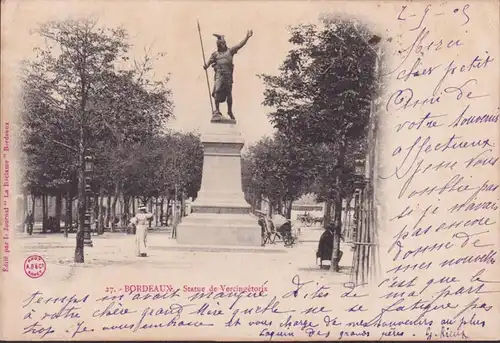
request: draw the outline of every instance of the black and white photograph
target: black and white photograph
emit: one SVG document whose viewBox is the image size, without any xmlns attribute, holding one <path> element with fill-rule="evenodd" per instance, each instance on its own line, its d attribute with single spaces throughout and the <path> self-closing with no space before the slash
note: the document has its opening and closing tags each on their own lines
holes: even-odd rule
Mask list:
<svg viewBox="0 0 500 343">
<path fill-rule="evenodd" d="M 499 7 L 496 1 L 463 2 L 347 1 L 93 1 L 2 1 L 2 256 L 0 328 L 2 339 L 27 340 L 376 340 L 457 340 L 498 338 L 500 271 L 496 262 L 499 243 L 498 210 Z"/>
</svg>

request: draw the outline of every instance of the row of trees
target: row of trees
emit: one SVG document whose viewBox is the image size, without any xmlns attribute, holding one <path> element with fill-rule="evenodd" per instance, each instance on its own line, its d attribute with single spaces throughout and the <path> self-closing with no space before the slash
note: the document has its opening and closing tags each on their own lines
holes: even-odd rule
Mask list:
<svg viewBox="0 0 500 343">
<path fill-rule="evenodd" d="M 191 134 L 165 132 L 165 123 L 173 116 L 173 105 L 167 77 L 157 78 L 152 72 L 154 63 L 164 54 L 153 55 L 150 50 L 146 50 L 142 59 L 130 58 L 132 46 L 128 42 L 127 32 L 120 28 L 101 28 L 95 19 L 54 21 L 43 24 L 35 32 L 45 41 L 45 46 L 35 48 L 36 58 L 24 62 L 22 79 L 23 83 L 21 118 L 21 140 L 25 168 L 24 183 L 25 192 L 37 196 L 56 196 L 56 215 L 64 197 L 67 202 L 67 214 L 71 216 L 72 199 L 77 198 L 79 223 L 74 262 L 83 262 L 83 227 L 86 203 L 85 188 L 85 156 L 93 156 L 95 168 L 92 174 L 92 187 L 97 196 L 97 204 L 102 204 L 106 196 L 108 200 L 108 217 L 115 218 L 117 200 L 122 199 L 128 204 L 130 197 L 141 197 L 145 203 L 152 198 L 171 198 L 182 195 L 193 196 L 201 183 L 202 151 L 198 137 Z M 104 222 L 101 212 L 100 226 Z"/>
<path fill-rule="evenodd" d="M 291 218 L 291 211 L 293 202 L 306 194 L 315 194 L 317 202 L 327 202 L 325 216 L 327 217 L 325 223 L 329 223 L 333 220 L 331 209 L 335 209 L 334 200 L 338 190 L 342 199 L 350 203 L 357 186 L 364 180 L 364 175 L 360 175 L 357 166 L 364 163 L 364 151 L 366 144 L 366 139 L 360 139 L 355 142 L 348 142 L 343 169 L 339 171 L 337 165 L 338 152 L 331 145 L 323 144 L 291 145 L 287 138 L 278 133 L 270 137 L 265 137 L 249 148 L 243 157 L 242 165 L 243 183 L 246 199 L 255 208 L 260 208 L 264 199 L 270 203 L 271 209 L 279 209 L 285 217 Z M 337 180 L 338 174 L 342 176 Z"/>
<path fill-rule="evenodd" d="M 168 132 L 146 138 L 130 146 L 125 159 L 118 159 L 111 149 L 105 153 L 99 152 L 95 157 L 95 168 L 92 178 L 93 197 L 92 202 L 92 212 L 97 231 L 104 232 L 104 227 L 113 231 L 120 225 L 127 225 L 131 215 L 136 212 L 137 203 L 146 205 L 150 210 L 157 209 L 156 222 L 162 219 L 167 222 L 172 212 L 164 212 L 164 208 L 170 208 L 175 199 L 181 203 L 180 209 L 184 209 L 184 203 L 187 198 L 196 196 L 201 180 L 203 152 L 199 138 L 191 133 Z M 50 230 L 57 232 L 61 231 L 60 222 L 64 221 L 66 229 L 79 219 L 73 217 L 73 205 L 77 198 L 78 191 L 76 182 L 69 177 L 64 184 L 61 175 L 57 175 L 60 171 L 53 169 L 54 175 L 44 174 L 48 178 L 61 179 L 59 183 L 42 183 L 41 174 L 36 174 L 31 170 L 25 174 L 25 193 L 31 195 L 30 212 L 42 218 L 42 231 Z M 35 198 L 41 199 L 40 214 L 35 209 Z M 51 218 L 49 208 L 51 201 L 55 204 L 53 222 Z M 116 193 L 116 180 L 122 180 L 120 192 Z M 26 156 L 28 161 L 32 161 L 37 154 Z M 73 163 L 68 159 L 64 164 Z"/>
<path fill-rule="evenodd" d="M 375 71 L 378 56 L 374 47 L 381 39 L 355 21 L 335 18 L 324 18 L 319 25 L 301 25 L 291 28 L 289 41 L 293 46 L 280 67 L 280 75 L 260 75 L 266 87 L 263 104 L 272 108 L 269 117 L 277 133 L 272 137 L 264 139 L 249 149 L 244 161 L 244 180 L 248 201 L 256 203 L 265 196 L 273 203 L 285 203 L 287 210 L 286 216 L 290 216 L 291 202 L 305 193 L 315 192 L 319 201 L 326 201 L 325 223 L 335 222 L 339 229 L 334 240 L 333 270 L 338 270 L 342 201 L 352 196 L 356 185 L 365 176 L 355 174 L 355 160 L 365 158 L 368 129 L 372 100 L 379 86 Z"/>
</svg>

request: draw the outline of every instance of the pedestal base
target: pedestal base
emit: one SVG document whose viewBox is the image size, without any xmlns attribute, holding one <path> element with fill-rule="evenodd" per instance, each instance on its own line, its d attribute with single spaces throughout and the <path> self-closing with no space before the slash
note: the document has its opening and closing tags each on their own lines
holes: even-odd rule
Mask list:
<svg viewBox="0 0 500 343">
<path fill-rule="evenodd" d="M 236 124 L 236 120 L 234 119 L 226 118 L 221 115 L 214 115 L 211 120 L 211 123 L 228 124 L 232 124 L 232 125 Z"/>
<path fill-rule="evenodd" d="M 203 245 L 212 245 L 251 246 L 261 246 L 261 234 L 255 218 L 248 214 L 227 214 L 203 213 L 197 212 L 185 217 L 179 225 L 177 229 L 177 242 L 180 244 Z"/>
<path fill-rule="evenodd" d="M 244 142 L 233 120 L 222 118 L 219 122 L 211 123 L 202 136 L 202 140 L 204 151 L 204 158 L 202 182 L 198 197 L 192 204 L 192 213 L 183 219 L 182 223 L 177 228 L 177 240 L 178 244 L 207 245 L 261 246 L 261 231 L 256 218 L 250 216 L 250 206 L 245 200 L 241 180 L 241 152 Z"/>
</svg>

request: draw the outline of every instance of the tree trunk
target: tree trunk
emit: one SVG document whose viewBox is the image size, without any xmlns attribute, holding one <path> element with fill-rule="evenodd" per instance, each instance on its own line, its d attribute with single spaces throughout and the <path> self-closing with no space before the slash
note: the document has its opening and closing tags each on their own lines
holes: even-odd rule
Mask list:
<svg viewBox="0 0 500 343">
<path fill-rule="evenodd" d="M 163 226 L 164 224 L 164 199 L 165 198 L 161 197 L 160 206 L 160 226 Z"/>
<path fill-rule="evenodd" d="M 32 202 L 31 203 L 31 212 L 33 216 L 33 221 L 35 221 L 35 215 L 36 201 L 36 197 L 37 196 L 33 195 L 31 197 Z"/>
<path fill-rule="evenodd" d="M 343 134 L 341 139 L 340 144 L 338 155 L 338 164 L 337 166 L 339 171 L 336 178 L 336 187 L 337 191 L 335 196 L 334 209 L 334 220 L 335 228 L 333 238 L 333 250 L 332 257 L 331 268 L 333 272 L 339 272 L 339 264 L 341 256 L 340 245 L 340 237 L 342 230 L 342 222 L 341 218 L 342 212 L 342 207 L 341 180 L 341 176 L 340 174 L 343 169 L 345 160 L 346 146 L 346 136 L 347 135 Z"/>
<path fill-rule="evenodd" d="M 128 223 L 129 214 L 130 208 L 130 196 L 124 196 L 123 199 L 123 212 L 121 218 L 121 224 L 122 226 L 126 226 Z"/>
<path fill-rule="evenodd" d="M 328 225 L 329 224 L 331 223 L 332 205 L 333 203 L 331 199 L 327 199 L 324 205 L 324 214 L 323 227 L 326 229 Z"/>
<path fill-rule="evenodd" d="M 279 214 L 282 214 L 283 213 L 282 208 L 283 210 L 283 199 L 281 198 L 279 198 L 276 203 L 276 207 L 278 210 Z"/>
<path fill-rule="evenodd" d="M 80 221 L 79 208 L 78 204 L 78 200 L 77 196 L 74 200 L 73 198 L 73 209 L 75 206 L 75 202 L 76 204 L 76 209 L 74 214 L 76 217 L 75 221 L 76 223 L 76 230 L 79 226 Z"/>
<path fill-rule="evenodd" d="M 176 226 L 178 222 L 178 215 L 179 215 L 177 206 L 178 202 L 178 188 L 177 184 L 175 184 L 174 189 L 174 201 L 172 207 L 172 224 L 174 228 L 175 231 L 176 229 Z M 176 234 L 176 230 L 175 232 L 175 236 Z"/>
<path fill-rule="evenodd" d="M 293 202 L 294 201 L 290 200 L 286 202 L 286 217 L 287 219 L 291 219 L 292 207 Z"/>
<path fill-rule="evenodd" d="M 157 224 L 159 223 L 158 220 L 159 219 L 158 216 L 158 197 L 155 197 L 155 225 L 156 227 L 160 226 Z"/>
<path fill-rule="evenodd" d="M 186 201 L 184 191 L 182 191 L 181 196 L 181 204 L 180 219 L 182 219 L 185 215 L 185 206 L 186 208 L 185 199 Z"/>
<path fill-rule="evenodd" d="M 65 222 L 64 235 L 67 239 L 68 235 L 68 231 L 71 229 L 72 225 L 72 198 L 71 194 L 67 194 L 66 197 L 66 215 Z"/>
<path fill-rule="evenodd" d="M 93 204 L 92 213 L 92 225 L 95 225 L 96 233 L 97 231 L 97 225 L 100 211 L 99 204 L 99 195 L 100 194 L 96 193 L 93 195 L 92 206 Z"/>
<path fill-rule="evenodd" d="M 344 217 L 342 233 L 345 239 L 346 236 L 351 236 L 353 225 L 354 218 L 353 213 L 355 212 L 355 208 L 351 206 L 351 202 L 353 201 L 354 197 L 355 196 L 350 196 L 350 198 L 347 198 L 345 202 L 346 205 L 344 211 L 343 209 L 344 213 L 343 219 Z"/>
<path fill-rule="evenodd" d="M 98 215 L 98 226 L 97 230 L 98 234 L 103 234 L 104 232 L 104 220 L 105 216 L 104 197 L 105 197 L 103 188 L 101 188 L 99 193 L 98 210 L 99 210 Z"/>
<path fill-rule="evenodd" d="M 61 231 L 60 220 L 61 222 L 62 210 L 62 196 L 61 194 L 57 194 L 56 198 L 55 215 L 55 229 L 58 233 L 59 232 Z"/>
<path fill-rule="evenodd" d="M 45 233 L 47 229 L 48 221 L 48 210 L 47 197 L 46 195 L 42 195 L 42 233 Z"/>
<path fill-rule="evenodd" d="M 124 196 L 123 192 L 119 198 L 119 216 L 118 214 L 119 221 L 119 225 L 122 226 L 123 226 L 123 215 L 125 211 L 125 194 Z"/>
<path fill-rule="evenodd" d="M 136 200 L 135 196 L 132 196 L 132 215 L 135 215 L 136 213 Z"/>
<path fill-rule="evenodd" d="M 115 184 L 115 190 L 111 207 L 111 232 L 114 232 L 116 228 L 116 215 L 117 217 L 116 208 L 118 199 L 120 196 L 120 188 L 121 188 L 119 183 L 118 180 Z"/>
<path fill-rule="evenodd" d="M 32 222 L 31 224 L 34 229 L 34 227 L 36 219 L 35 215 L 36 201 L 36 196 L 32 194 L 31 197 L 31 206 Z M 31 231 L 30 229 L 29 235 L 32 235 L 33 228 Z"/>
<path fill-rule="evenodd" d="M 107 198 L 106 214 L 105 221 L 105 227 L 108 228 L 110 227 L 111 209 L 111 195 L 108 195 Z"/>
<path fill-rule="evenodd" d="M 148 210 L 151 214 L 153 211 L 153 200 L 151 197 L 148 201 Z M 152 227 L 152 223 L 153 219 L 149 220 L 149 225 L 148 225 L 150 229 Z"/>
<path fill-rule="evenodd" d="M 171 199 L 169 198 L 167 198 L 166 211 L 167 211 L 166 214 L 166 219 L 165 221 L 167 226 L 168 226 L 170 217 L 171 217 L 171 206 L 170 208 Z"/>
<path fill-rule="evenodd" d="M 340 237 L 342 229 L 342 222 L 341 218 L 342 212 L 342 197 L 337 196 L 334 203 L 334 218 L 333 220 L 335 227 L 333 238 L 333 245 L 332 262 L 331 267 L 332 265 L 332 271 L 337 272 L 340 270 L 339 264 L 340 260 Z"/>
<path fill-rule="evenodd" d="M 80 129 L 80 152 L 79 157 L 78 180 L 78 226 L 76 238 L 76 243 L 74 261 L 76 263 L 84 263 L 84 233 L 85 211 L 86 198 L 85 195 L 85 179 L 84 170 L 85 166 L 84 161 L 83 134 L 83 125 Z"/>
<path fill-rule="evenodd" d="M 151 214 L 153 211 L 153 199 L 151 196 L 147 201 L 148 210 Z"/>
<path fill-rule="evenodd" d="M 29 205 L 28 201 L 28 195 L 25 193 L 23 193 L 23 198 L 22 202 L 23 206 L 22 216 L 21 220 L 24 222 L 27 217 L 28 213 L 28 209 Z M 28 226 L 26 222 L 23 226 L 22 232 L 24 233 L 27 232 L 27 228 Z"/>
</svg>

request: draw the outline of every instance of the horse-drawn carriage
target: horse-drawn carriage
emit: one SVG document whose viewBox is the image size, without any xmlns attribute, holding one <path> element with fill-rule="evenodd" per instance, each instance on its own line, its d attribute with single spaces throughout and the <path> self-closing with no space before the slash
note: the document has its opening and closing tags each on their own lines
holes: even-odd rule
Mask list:
<svg viewBox="0 0 500 343">
<path fill-rule="evenodd" d="M 319 217 L 311 216 L 309 213 L 305 212 L 307 213 L 297 215 L 297 220 L 298 220 L 305 225 L 305 226 L 310 227 L 313 225 L 315 225 L 319 224 L 319 225 L 323 224 L 323 217 Z"/>
</svg>

